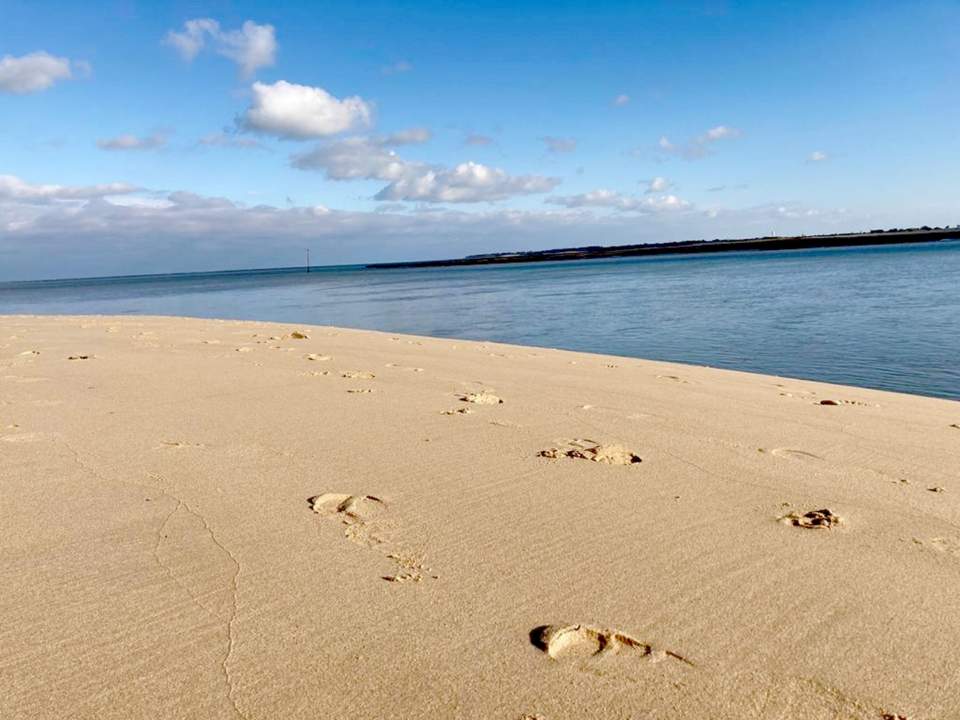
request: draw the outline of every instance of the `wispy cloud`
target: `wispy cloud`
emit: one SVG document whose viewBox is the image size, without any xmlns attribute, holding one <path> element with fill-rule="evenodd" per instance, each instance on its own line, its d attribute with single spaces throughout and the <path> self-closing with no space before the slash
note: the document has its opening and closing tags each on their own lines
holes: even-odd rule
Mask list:
<svg viewBox="0 0 960 720">
<path fill-rule="evenodd" d="M 428 128 L 422 127 L 413 127 L 392 133 L 382 140 L 384 144 L 394 146 L 423 144 L 428 142 L 432 137 L 432 133 Z"/>
<path fill-rule="evenodd" d="M 464 138 L 464 145 L 471 146 L 486 146 L 491 144 L 495 141 L 492 137 L 481 134 L 471 133 Z"/>
<path fill-rule="evenodd" d="M 714 186 L 706 188 L 706 192 L 722 192 L 728 190 L 743 190 L 749 188 L 748 184 L 742 183 L 741 184 L 731 185 L 722 185 Z"/>
<path fill-rule="evenodd" d="M 673 184 L 665 177 L 658 176 L 651 179 L 642 181 L 641 182 L 647 185 L 645 192 L 647 194 L 664 192 L 671 188 Z"/>
<path fill-rule="evenodd" d="M 663 156 L 674 156 L 689 160 L 694 160 L 702 158 L 710 154 L 712 145 L 723 140 L 738 138 L 742 135 L 742 131 L 733 127 L 721 125 L 714 127 L 684 143 L 677 144 L 673 142 L 666 136 L 661 136 L 657 146 L 657 152 Z"/>
<path fill-rule="evenodd" d="M 680 210 L 689 208 L 691 204 L 674 195 L 666 195 L 655 197 L 638 197 L 627 195 L 608 189 L 598 189 L 585 193 L 567 196 L 556 196 L 547 198 L 545 202 L 569 208 L 606 208 L 623 212 L 654 212 L 672 210 Z"/>
<path fill-rule="evenodd" d="M 208 41 L 212 44 L 214 51 L 236 63 L 244 76 L 250 77 L 257 69 L 275 64 L 277 45 L 274 26 L 267 24 L 261 25 L 249 20 L 245 21 L 239 29 L 227 31 L 222 30 L 218 21 L 208 18 L 196 18 L 185 22 L 182 32 L 170 30 L 165 37 L 165 43 L 175 48 L 186 62 L 191 62 L 207 45 Z"/>
<path fill-rule="evenodd" d="M 46 203 L 52 201 L 69 201 L 86 200 L 136 192 L 140 189 L 131 184 L 118 182 L 102 184 L 74 186 L 51 184 L 34 184 L 12 175 L 0 175 L 0 200 L 13 200 L 31 203 Z"/>
<path fill-rule="evenodd" d="M 234 132 L 217 132 L 208 134 L 202 137 L 197 141 L 198 145 L 209 147 L 213 147 L 263 150 L 267 149 L 263 144 L 256 140 L 249 138 L 239 136 Z"/>
<path fill-rule="evenodd" d="M 619 94 L 613 99 L 612 104 L 616 107 L 621 107 L 625 106 L 629 104 L 631 99 L 629 95 L 625 94 Z"/>
<path fill-rule="evenodd" d="M 829 160 L 830 157 L 828 153 L 820 150 L 816 150 L 811 153 L 807 158 L 808 162 L 813 163 L 823 162 Z"/>
<path fill-rule="evenodd" d="M 20 56 L 4 55 L 0 60 L 0 91 L 15 94 L 28 94 L 42 91 L 51 87 L 58 81 L 73 78 L 75 73 L 87 76 L 90 72 L 90 65 L 84 61 L 72 61 L 66 58 L 54 56 L 44 51 L 39 51 Z"/>
<path fill-rule="evenodd" d="M 110 138 L 97 140 L 96 144 L 100 149 L 110 151 L 131 151 L 157 149 L 166 145 L 168 138 L 168 132 L 157 132 L 147 136 L 142 137 L 131 134 L 123 134 Z"/>
</svg>

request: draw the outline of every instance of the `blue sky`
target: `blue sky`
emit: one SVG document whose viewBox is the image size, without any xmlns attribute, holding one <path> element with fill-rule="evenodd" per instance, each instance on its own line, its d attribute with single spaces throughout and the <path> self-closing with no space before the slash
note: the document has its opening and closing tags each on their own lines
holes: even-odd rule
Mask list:
<svg viewBox="0 0 960 720">
<path fill-rule="evenodd" d="M 309 246 L 318 262 L 334 263 L 457 256 L 477 252 L 576 245 L 851 230 L 880 226 L 960 223 L 957 199 L 960 158 L 960 2 L 607 2 L 600 8 L 581 2 L 262 3 L 258 2 L 0 2 L 0 279 L 178 271 L 296 264 Z"/>
</svg>

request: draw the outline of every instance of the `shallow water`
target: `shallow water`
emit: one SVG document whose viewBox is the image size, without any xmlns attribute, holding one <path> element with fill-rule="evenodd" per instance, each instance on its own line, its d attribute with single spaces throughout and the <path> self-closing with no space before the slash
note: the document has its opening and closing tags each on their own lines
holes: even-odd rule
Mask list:
<svg viewBox="0 0 960 720">
<path fill-rule="evenodd" d="M 385 270 L 353 268 L 245 272 L 0 284 L 0 313 L 160 314 L 326 324 L 426 335 L 491 340 L 700 364 L 960 399 L 960 240 L 920 245 L 601 260 L 505 266 Z"/>
</svg>

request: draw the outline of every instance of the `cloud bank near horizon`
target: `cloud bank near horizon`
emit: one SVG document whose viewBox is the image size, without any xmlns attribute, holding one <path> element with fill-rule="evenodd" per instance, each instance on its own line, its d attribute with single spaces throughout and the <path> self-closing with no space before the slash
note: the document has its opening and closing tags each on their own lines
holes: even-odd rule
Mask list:
<svg viewBox="0 0 960 720">
<path fill-rule="evenodd" d="M 761 235 L 774 223 L 783 231 L 836 230 L 838 224 L 858 220 L 846 211 L 824 211 L 793 204 L 767 205 L 741 209 L 676 207 L 674 202 L 650 203 L 651 199 L 603 194 L 559 202 L 557 209 L 525 210 L 498 208 L 468 212 L 456 209 L 425 210 L 396 205 L 383 212 L 347 211 L 315 206 L 250 205 L 184 191 L 161 193 L 122 183 L 75 186 L 33 184 L 14 176 L 0 176 L 0 280 L 71 276 L 161 272 L 297 265 L 305 247 L 310 247 L 319 265 L 448 257 L 477 253 L 541 249 L 589 244 L 617 244 L 722 237 L 750 228 Z M 623 210 L 639 210 L 641 217 Z M 51 268 L 49 257 L 58 258 Z"/>
</svg>

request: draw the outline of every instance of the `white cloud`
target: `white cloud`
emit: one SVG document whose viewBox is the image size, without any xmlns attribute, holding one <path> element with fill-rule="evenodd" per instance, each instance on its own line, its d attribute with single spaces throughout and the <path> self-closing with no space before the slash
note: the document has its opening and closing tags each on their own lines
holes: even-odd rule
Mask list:
<svg viewBox="0 0 960 720">
<path fill-rule="evenodd" d="M 215 52 L 235 62 L 241 70 L 244 76 L 251 76 L 258 68 L 274 65 L 277 46 L 274 27 L 268 24 L 260 25 L 247 19 L 239 29 L 227 31 L 222 30 L 218 21 L 208 18 L 196 18 L 185 22 L 183 32 L 169 31 L 165 37 L 165 42 L 177 50 L 185 61 L 190 62 L 206 47 L 209 38 Z"/>
<path fill-rule="evenodd" d="M 252 87 L 252 101 L 250 107 L 238 121 L 242 128 L 288 139 L 302 140 L 338 134 L 357 127 L 365 127 L 371 123 L 372 107 L 360 97 L 354 96 L 342 99 L 336 98 L 322 88 L 295 84 L 282 80 L 272 84 L 255 82 Z"/>
<path fill-rule="evenodd" d="M 687 142 L 678 145 L 674 143 L 666 136 L 661 136 L 658 142 L 659 152 L 663 155 L 670 155 L 679 157 L 689 160 L 699 159 L 711 153 L 710 145 L 721 140 L 738 138 L 742 133 L 739 129 L 727 126 L 721 125 L 709 129 L 704 133 Z"/>
<path fill-rule="evenodd" d="M 568 208 L 608 208 L 623 212 L 651 212 L 686 209 L 690 207 L 690 204 L 674 195 L 665 195 L 651 198 L 630 196 L 608 189 L 598 189 L 586 193 L 568 196 L 559 196 L 547 198 L 546 202 Z"/>
<path fill-rule="evenodd" d="M 569 153 L 575 151 L 577 146 L 577 141 L 573 138 L 547 136 L 542 138 L 548 152 L 555 153 Z"/>
<path fill-rule="evenodd" d="M 46 203 L 52 201 L 63 201 L 84 200 L 131 193 L 139 191 L 137 187 L 126 183 L 113 183 L 83 186 L 69 186 L 50 184 L 31 184 L 16 176 L 10 175 L 0 175 L 0 200 L 14 200 L 26 203 Z"/>
<path fill-rule="evenodd" d="M 811 153 L 808 158 L 808 162 L 822 162 L 828 160 L 830 156 L 824 151 L 817 150 Z"/>
<path fill-rule="evenodd" d="M 615 97 L 613 101 L 613 105 L 617 107 L 622 107 L 627 105 L 630 101 L 630 96 L 625 94 L 620 94 Z"/>
<path fill-rule="evenodd" d="M 163 132 L 158 132 L 148 136 L 140 137 L 130 134 L 124 134 L 111 138 L 97 140 L 96 144 L 101 150 L 116 151 L 143 150 L 155 149 L 166 145 L 167 141 L 167 134 Z"/>
<path fill-rule="evenodd" d="M 82 75 L 90 74 L 90 65 L 83 61 L 74 61 L 72 68 L 70 59 L 54 56 L 42 50 L 21 56 L 4 55 L 0 60 L 0 91 L 16 94 L 27 94 L 41 91 L 49 88 L 58 81 L 72 78 L 74 68 Z"/>
<path fill-rule="evenodd" d="M 655 193 L 660 193 L 664 192 L 672 187 L 672 183 L 666 178 L 658 176 L 646 181 L 647 184 L 646 194 Z"/>
<path fill-rule="evenodd" d="M 331 180 L 380 180 L 389 183 L 375 195 L 375 199 L 383 201 L 410 201 L 434 203 L 464 203 L 502 200 L 514 196 L 548 192 L 559 184 L 559 179 L 534 175 L 512 176 L 500 169 L 473 162 L 466 162 L 450 168 L 405 160 L 389 147 L 393 135 L 386 138 L 356 137 L 321 145 L 308 152 L 295 155 L 290 159 L 293 166 L 305 170 L 322 170 Z"/>
</svg>

